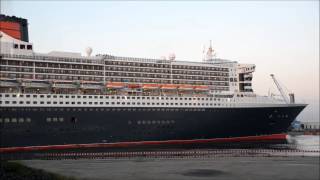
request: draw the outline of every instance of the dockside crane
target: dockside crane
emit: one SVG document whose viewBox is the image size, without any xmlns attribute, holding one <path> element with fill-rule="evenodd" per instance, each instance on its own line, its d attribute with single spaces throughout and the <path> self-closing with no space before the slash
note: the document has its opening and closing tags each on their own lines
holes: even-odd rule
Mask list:
<svg viewBox="0 0 320 180">
<path fill-rule="evenodd" d="M 286 94 L 283 90 L 281 86 L 275 77 L 274 74 L 270 74 L 270 75 L 272 78 L 278 89 L 281 94 L 281 95 L 286 103 L 288 104 L 290 103 L 294 103 L 294 94 L 292 93 L 289 94 L 290 98 L 290 101 L 288 98 Z"/>
</svg>

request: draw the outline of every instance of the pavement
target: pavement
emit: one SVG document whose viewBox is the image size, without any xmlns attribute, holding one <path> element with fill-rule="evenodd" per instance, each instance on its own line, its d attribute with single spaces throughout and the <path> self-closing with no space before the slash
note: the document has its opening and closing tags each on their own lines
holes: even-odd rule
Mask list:
<svg viewBox="0 0 320 180">
<path fill-rule="evenodd" d="M 203 158 L 145 158 L 141 157 L 126 159 L 99 159 L 57 160 L 24 160 L 19 162 L 27 166 L 67 176 L 73 177 L 77 179 L 129 180 L 184 180 L 188 179 L 197 180 L 236 180 L 257 180 L 275 180 L 279 179 L 284 180 L 319 180 L 319 157 L 309 157 L 294 156 L 290 157 L 225 157 Z"/>
</svg>

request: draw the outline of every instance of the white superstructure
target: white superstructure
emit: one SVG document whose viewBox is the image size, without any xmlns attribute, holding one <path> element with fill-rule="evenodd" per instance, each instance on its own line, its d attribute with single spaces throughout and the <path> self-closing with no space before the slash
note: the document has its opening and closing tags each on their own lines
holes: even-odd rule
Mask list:
<svg viewBox="0 0 320 180">
<path fill-rule="evenodd" d="M 255 70 L 255 64 L 240 64 L 236 62 L 217 58 L 207 59 L 202 62 L 193 62 L 172 60 L 138 58 L 120 57 L 105 55 L 90 56 L 92 49 L 87 48 L 87 56 L 83 56 L 79 53 L 63 52 L 54 51 L 47 54 L 34 53 L 33 44 L 14 39 L 1 31 L 1 52 L 0 73 L 1 77 L 0 86 L 1 98 L 0 105 L 11 106 L 61 106 L 65 107 L 80 106 L 110 106 L 169 107 L 246 107 L 269 106 L 273 104 L 287 104 L 282 100 L 278 100 L 270 97 L 258 96 L 253 92 L 251 84 L 252 74 Z"/>
</svg>

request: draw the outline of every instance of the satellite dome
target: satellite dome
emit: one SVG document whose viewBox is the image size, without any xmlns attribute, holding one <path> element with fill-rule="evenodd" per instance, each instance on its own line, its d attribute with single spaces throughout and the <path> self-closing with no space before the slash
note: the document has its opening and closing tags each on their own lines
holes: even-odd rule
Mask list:
<svg viewBox="0 0 320 180">
<path fill-rule="evenodd" d="M 91 55 L 92 51 L 93 51 L 91 47 L 88 47 L 84 50 L 86 51 L 86 55 L 89 57 Z"/>
<path fill-rule="evenodd" d="M 176 57 L 174 53 L 170 53 L 168 58 L 170 59 L 168 60 L 175 60 Z"/>
</svg>

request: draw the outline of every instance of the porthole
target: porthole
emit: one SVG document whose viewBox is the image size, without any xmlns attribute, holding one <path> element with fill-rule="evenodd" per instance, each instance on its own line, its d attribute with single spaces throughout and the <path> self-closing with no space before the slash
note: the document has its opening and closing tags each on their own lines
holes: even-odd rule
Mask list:
<svg viewBox="0 0 320 180">
<path fill-rule="evenodd" d="M 51 118 L 49 117 L 47 118 L 46 119 L 47 122 L 51 122 Z"/>
<path fill-rule="evenodd" d="M 4 121 L 5 123 L 9 123 L 10 121 L 10 119 L 9 118 L 5 118 Z"/>
<path fill-rule="evenodd" d="M 23 118 L 19 118 L 18 122 L 21 123 L 25 122 L 24 121 L 24 119 Z"/>
<path fill-rule="evenodd" d="M 16 118 L 12 118 L 11 122 L 16 123 L 17 123 L 17 119 Z"/>
<path fill-rule="evenodd" d="M 65 121 L 64 120 L 64 118 L 60 117 L 59 120 L 61 122 Z"/>
</svg>

